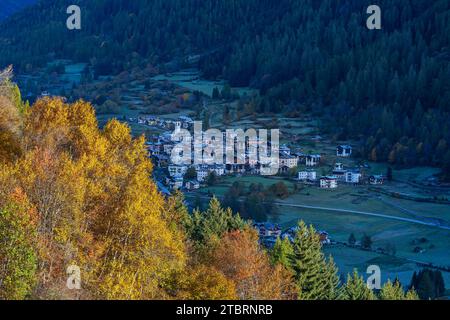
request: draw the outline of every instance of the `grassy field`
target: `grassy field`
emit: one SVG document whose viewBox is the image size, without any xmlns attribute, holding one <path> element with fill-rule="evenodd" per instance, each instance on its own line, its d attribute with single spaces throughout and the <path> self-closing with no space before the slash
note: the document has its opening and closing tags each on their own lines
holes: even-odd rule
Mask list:
<svg viewBox="0 0 450 320">
<path fill-rule="evenodd" d="M 346 276 L 356 268 L 365 279 L 369 276 L 365 273 L 369 265 L 376 265 L 380 267 L 382 284 L 389 279 L 393 280 L 398 278 L 404 286 L 408 286 L 411 280 L 413 272 L 419 269 L 416 264 L 404 259 L 361 250 L 337 245 L 339 246 L 332 246 L 324 247 L 323 251 L 327 255 L 332 255 L 338 267 L 341 279 L 346 279 Z M 444 281 L 447 285 L 450 284 L 450 273 L 443 272 Z"/>
<path fill-rule="evenodd" d="M 384 266 L 385 271 L 392 276 L 401 276 L 404 271 L 404 275 L 410 280 L 411 273 L 418 268 L 416 264 L 403 259 L 410 259 L 416 261 L 432 263 L 436 265 L 450 265 L 450 231 L 399 221 L 388 220 L 375 217 L 360 216 L 349 213 L 338 213 L 319 210 L 279 207 L 277 215 L 272 217 L 271 222 L 279 223 L 284 227 L 295 225 L 300 218 L 309 224 L 313 224 L 318 230 L 326 230 L 330 235 L 332 239 L 345 243 L 352 232 L 358 240 L 365 234 L 371 236 L 373 243 L 373 248 L 386 248 L 393 245 L 396 250 L 397 262 L 393 266 L 391 261 Z M 377 257 L 395 259 L 384 255 L 354 249 L 342 248 L 343 249 L 326 251 L 334 256 L 338 266 L 347 273 L 354 268 L 364 269 L 371 264 L 378 264 L 370 260 Z M 418 246 L 426 250 L 422 253 L 415 253 L 414 249 Z M 418 238 L 425 238 L 427 243 L 417 244 Z M 447 287 L 450 283 L 450 275 L 445 273 L 448 280 Z"/>
<path fill-rule="evenodd" d="M 304 187 L 304 189 L 297 193 L 282 201 L 283 202 L 291 204 L 298 204 L 312 206 L 317 206 L 326 207 L 349 210 L 373 212 L 374 213 L 391 214 L 396 216 L 407 217 L 409 216 L 397 208 L 394 208 L 372 197 L 366 190 L 366 188 L 362 187 L 341 186 L 336 190 L 325 190 L 314 187 Z"/>
<path fill-rule="evenodd" d="M 382 270 L 384 279 L 399 277 L 403 283 L 409 283 L 412 273 L 420 269 L 414 261 L 430 263 L 437 265 L 450 265 L 450 231 L 413 223 L 388 219 L 379 217 L 366 216 L 345 212 L 339 212 L 278 206 L 277 214 L 269 217 L 270 222 L 278 223 L 284 228 L 291 227 L 301 220 L 314 225 L 316 229 L 328 231 L 332 239 L 345 243 L 352 232 L 358 240 L 365 234 L 371 236 L 374 249 L 394 247 L 396 252 L 395 257 L 343 247 L 325 249 L 325 253 L 332 254 L 343 274 L 350 273 L 354 267 L 364 271 L 370 264 L 378 264 Z M 385 214 L 397 217 L 412 218 L 410 214 L 396 207 L 406 208 L 422 216 L 444 218 L 450 220 L 450 206 L 425 203 L 396 199 L 385 196 L 375 196 L 364 187 L 342 186 L 335 191 L 323 190 L 316 187 L 306 187 L 284 200 L 277 200 L 282 203 L 326 207 Z M 218 186 L 202 189 L 205 193 L 209 191 L 219 196 L 223 196 L 233 182 L 238 181 L 244 182 L 247 186 L 251 183 L 261 183 L 267 187 L 283 178 L 265 177 L 227 177 Z M 450 274 L 443 272 L 448 287 L 450 284 Z M 294 189 L 292 182 L 286 181 L 292 193 Z M 413 252 L 418 246 L 425 251 L 421 253 Z M 425 239 L 424 243 L 419 243 L 421 238 Z M 388 202 L 381 201 L 380 197 Z"/>
<path fill-rule="evenodd" d="M 198 91 L 203 93 L 211 97 L 212 95 L 213 89 L 217 87 L 220 91 L 226 83 L 223 81 L 211 81 L 199 78 L 200 74 L 198 70 L 194 69 L 190 70 L 185 70 L 174 73 L 170 75 L 166 75 L 162 74 L 152 78 L 153 80 L 160 81 L 169 81 L 181 87 L 183 87 L 192 91 Z M 246 88 L 232 88 L 232 90 L 236 92 L 240 95 L 249 95 L 253 94 L 256 90 L 250 88 L 244 87 Z"/>
</svg>

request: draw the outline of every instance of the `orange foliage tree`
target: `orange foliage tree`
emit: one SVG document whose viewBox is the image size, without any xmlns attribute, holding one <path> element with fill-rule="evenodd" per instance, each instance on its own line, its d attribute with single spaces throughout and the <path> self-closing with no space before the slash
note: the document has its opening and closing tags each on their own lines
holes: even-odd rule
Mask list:
<svg viewBox="0 0 450 320">
<path fill-rule="evenodd" d="M 295 289 L 292 284 L 291 275 L 285 268 L 280 265 L 273 267 L 271 266 L 268 255 L 260 246 L 258 242 L 258 236 L 254 230 L 247 229 L 243 231 L 233 231 L 224 235 L 219 244 L 212 254 L 212 263 L 215 268 L 221 272 L 235 283 L 238 298 L 254 300 L 261 299 L 290 299 L 295 298 Z"/>
</svg>

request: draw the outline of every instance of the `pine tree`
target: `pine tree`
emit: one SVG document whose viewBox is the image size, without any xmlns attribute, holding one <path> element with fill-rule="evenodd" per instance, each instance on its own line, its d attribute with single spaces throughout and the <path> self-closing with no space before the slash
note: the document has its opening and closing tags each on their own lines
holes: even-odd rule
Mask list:
<svg viewBox="0 0 450 320">
<path fill-rule="evenodd" d="M 398 281 L 395 281 L 393 284 L 389 279 L 383 286 L 380 291 L 379 295 L 381 300 L 404 300 L 405 298 L 405 293 L 402 287 Z"/>
<path fill-rule="evenodd" d="M 235 216 L 229 208 L 223 209 L 219 200 L 213 196 L 206 211 L 202 212 L 195 210 L 192 217 L 192 222 L 188 231 L 190 237 L 195 243 L 201 247 L 204 246 L 208 246 L 214 243 L 217 243 L 224 233 L 235 230 L 242 230 L 249 226 L 237 213 Z"/>
<path fill-rule="evenodd" d="M 290 264 L 297 287 L 299 300 L 319 300 L 326 299 L 328 295 L 333 294 L 328 291 L 330 287 L 330 280 L 329 278 L 331 271 L 327 274 L 327 265 L 321 250 L 321 244 L 318 236 L 313 226 L 307 227 L 302 220 L 298 225 L 298 229 L 293 244 L 293 252 Z"/>
<path fill-rule="evenodd" d="M 279 238 L 278 237 L 273 248 L 271 249 L 270 254 L 270 260 L 273 266 L 274 265 L 280 264 L 283 266 L 288 269 L 292 268 L 291 267 L 290 263 L 291 261 L 291 257 L 293 253 L 293 248 L 288 238 L 284 238 L 283 240 Z"/>
<path fill-rule="evenodd" d="M 355 245 L 356 241 L 356 240 L 355 236 L 352 232 L 349 237 L 348 242 L 350 245 Z"/>
<path fill-rule="evenodd" d="M 338 273 L 338 270 L 335 264 L 334 260 L 330 254 L 326 267 L 326 271 L 325 275 L 327 282 L 326 295 L 326 299 L 329 300 L 334 300 L 338 299 L 341 295 L 340 281 Z"/>
<path fill-rule="evenodd" d="M 420 298 L 415 290 L 411 289 L 409 290 L 408 290 L 405 296 L 405 300 L 420 300 Z"/>
<path fill-rule="evenodd" d="M 362 276 L 359 276 L 357 270 L 354 270 L 353 275 L 348 274 L 347 281 L 342 288 L 342 294 L 341 298 L 344 300 L 375 300 L 375 296 L 372 290 L 367 287 L 367 285 Z"/>
<path fill-rule="evenodd" d="M 418 295 L 421 299 L 432 299 L 436 298 L 435 292 L 436 294 L 435 286 L 432 275 L 432 271 L 428 269 L 424 269 L 418 274 L 417 279 L 417 283 L 415 287 Z"/>
</svg>

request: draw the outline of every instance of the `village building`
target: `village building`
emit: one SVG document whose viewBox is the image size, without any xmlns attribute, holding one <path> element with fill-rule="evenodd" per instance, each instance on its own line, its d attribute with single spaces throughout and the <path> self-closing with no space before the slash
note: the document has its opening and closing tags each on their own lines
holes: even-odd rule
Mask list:
<svg viewBox="0 0 450 320">
<path fill-rule="evenodd" d="M 294 153 L 293 155 L 297 157 L 299 165 L 300 164 L 304 164 L 306 163 L 306 159 L 307 155 L 304 153 L 299 151 L 299 152 Z"/>
<path fill-rule="evenodd" d="M 298 231 L 298 228 L 299 227 L 295 226 L 288 229 L 281 234 L 281 239 L 287 239 L 291 242 L 293 242 Z M 329 233 L 325 231 L 317 231 L 317 234 L 321 243 L 325 245 L 331 244 L 331 240 L 329 236 Z"/>
<path fill-rule="evenodd" d="M 291 155 L 291 149 L 287 146 L 284 144 L 280 146 L 279 149 L 280 154 L 284 154 Z"/>
<path fill-rule="evenodd" d="M 316 181 L 317 179 L 317 172 L 312 170 L 303 170 L 305 171 L 300 171 L 298 174 L 298 180 L 303 181 Z"/>
<path fill-rule="evenodd" d="M 194 123 L 194 122 L 190 117 L 186 116 L 180 116 L 178 120 L 179 124 L 180 122 L 180 127 L 184 129 L 188 129 L 192 127 Z"/>
<path fill-rule="evenodd" d="M 166 183 L 169 187 L 170 189 L 174 190 L 178 190 L 182 188 L 183 186 L 183 181 L 184 183 L 183 177 L 170 177 L 166 178 Z"/>
<path fill-rule="evenodd" d="M 359 170 L 357 169 L 345 169 L 342 163 L 336 163 L 333 171 L 332 172 L 333 176 L 337 178 L 338 182 L 341 182 L 351 184 L 359 184 L 362 176 Z"/>
<path fill-rule="evenodd" d="M 202 182 L 204 182 L 208 176 L 209 172 L 207 169 L 202 169 L 204 168 L 197 170 L 197 181 Z"/>
<path fill-rule="evenodd" d="M 279 225 L 270 223 L 254 223 L 254 228 L 258 231 L 260 238 L 267 237 L 274 237 L 275 239 L 281 236 L 282 231 Z"/>
<path fill-rule="evenodd" d="M 190 191 L 199 189 L 200 187 L 200 183 L 198 181 L 194 180 L 190 180 L 185 183 L 185 188 Z"/>
<path fill-rule="evenodd" d="M 336 148 L 336 153 L 338 157 L 350 157 L 352 153 L 352 147 L 348 145 L 341 145 Z"/>
<path fill-rule="evenodd" d="M 156 155 L 152 156 L 152 160 L 153 159 L 156 166 L 162 168 L 164 168 L 168 166 L 170 162 L 170 157 L 166 155 L 162 154 L 158 154 L 160 155 Z"/>
<path fill-rule="evenodd" d="M 369 183 L 372 185 L 380 185 L 384 184 L 384 176 L 382 175 L 371 175 L 369 178 Z"/>
<path fill-rule="evenodd" d="M 229 174 L 244 174 L 246 171 L 245 164 L 226 164 L 226 173 Z"/>
<path fill-rule="evenodd" d="M 188 169 L 188 166 L 186 165 L 176 165 L 172 164 L 168 166 L 169 175 L 172 177 L 183 177 L 186 173 Z"/>
<path fill-rule="evenodd" d="M 346 180 L 347 169 L 346 171 L 342 163 L 336 163 L 334 168 L 332 172 L 333 176 L 335 176 L 336 177 L 338 181 L 343 182 L 347 181 Z"/>
<path fill-rule="evenodd" d="M 295 167 L 298 165 L 298 161 L 297 157 L 286 153 L 281 153 L 279 157 L 279 161 L 280 167 L 294 168 Z"/>
<path fill-rule="evenodd" d="M 345 177 L 345 182 L 351 184 L 359 184 L 361 179 L 362 175 L 360 171 L 355 169 L 356 170 L 350 170 L 346 172 Z"/>
<path fill-rule="evenodd" d="M 338 186 L 338 181 L 336 177 L 332 176 L 326 176 L 320 178 L 320 188 L 325 189 L 336 189 Z"/>
<path fill-rule="evenodd" d="M 307 155 L 305 159 L 305 162 L 306 166 L 311 167 L 318 166 L 320 163 L 321 159 L 321 155 Z"/>
<path fill-rule="evenodd" d="M 160 155 L 161 151 L 161 148 L 162 144 L 158 141 L 156 142 L 147 142 L 146 145 L 147 151 L 148 149 L 149 156 L 156 156 Z"/>
<path fill-rule="evenodd" d="M 214 173 L 218 176 L 222 176 L 225 175 L 225 165 L 214 165 L 213 167 L 212 165 L 212 170 L 210 171 L 216 172 Z"/>
<path fill-rule="evenodd" d="M 327 245 L 331 244 L 331 240 L 330 240 L 328 232 L 324 231 L 318 231 L 317 233 L 319 237 L 319 241 L 320 241 L 322 245 Z"/>
</svg>

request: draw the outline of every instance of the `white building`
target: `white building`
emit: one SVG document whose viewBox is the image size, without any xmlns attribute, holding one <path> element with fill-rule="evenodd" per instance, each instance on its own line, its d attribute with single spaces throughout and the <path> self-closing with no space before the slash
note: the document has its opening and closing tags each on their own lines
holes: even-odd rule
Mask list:
<svg viewBox="0 0 450 320">
<path fill-rule="evenodd" d="M 183 186 L 183 178 L 181 177 L 170 177 L 172 178 L 167 178 L 167 183 L 169 187 L 170 188 L 174 190 L 181 189 Z"/>
<path fill-rule="evenodd" d="M 195 180 L 190 180 L 192 181 L 187 181 L 185 185 L 186 189 L 189 190 L 195 190 L 200 188 L 200 184 L 199 182 Z"/>
<path fill-rule="evenodd" d="M 348 183 L 355 184 L 359 184 L 362 176 L 360 172 L 358 171 L 347 171 L 345 175 L 345 182 Z"/>
<path fill-rule="evenodd" d="M 337 147 L 336 152 L 337 156 L 340 157 L 350 157 L 352 153 L 352 147 L 348 145 L 341 145 Z"/>
<path fill-rule="evenodd" d="M 336 177 L 332 176 L 326 176 L 321 178 L 320 179 L 320 188 L 325 189 L 336 189 L 338 186 L 338 182 Z"/>
<path fill-rule="evenodd" d="M 321 156 L 322 155 L 309 155 L 307 156 L 306 157 L 306 166 L 312 167 L 314 166 L 318 166 L 320 164 Z"/>
<path fill-rule="evenodd" d="M 210 171 L 214 171 L 217 176 L 221 176 L 225 175 L 225 165 L 215 165 L 211 167 Z"/>
<path fill-rule="evenodd" d="M 317 180 L 317 173 L 316 171 L 306 170 L 304 171 L 300 171 L 298 174 L 298 179 L 301 181 L 313 181 Z"/>
<path fill-rule="evenodd" d="M 168 166 L 169 175 L 172 177 L 183 177 L 187 171 L 188 170 L 188 166 L 184 165 L 174 165 L 172 164 Z"/>
<path fill-rule="evenodd" d="M 346 178 L 347 170 L 345 170 L 343 164 L 341 163 L 336 163 L 334 168 L 332 172 L 333 176 L 337 178 L 338 181 L 342 182 L 346 182 Z"/>
<path fill-rule="evenodd" d="M 205 169 L 199 169 L 201 170 L 197 170 L 197 181 L 201 182 L 205 181 L 205 180 L 207 177 L 209 173 L 209 171 Z"/>
<path fill-rule="evenodd" d="M 298 164 L 298 160 L 296 156 L 290 156 L 292 155 L 285 153 L 281 153 L 279 159 L 280 168 L 285 167 L 289 168 L 293 168 L 297 166 Z"/>
</svg>

